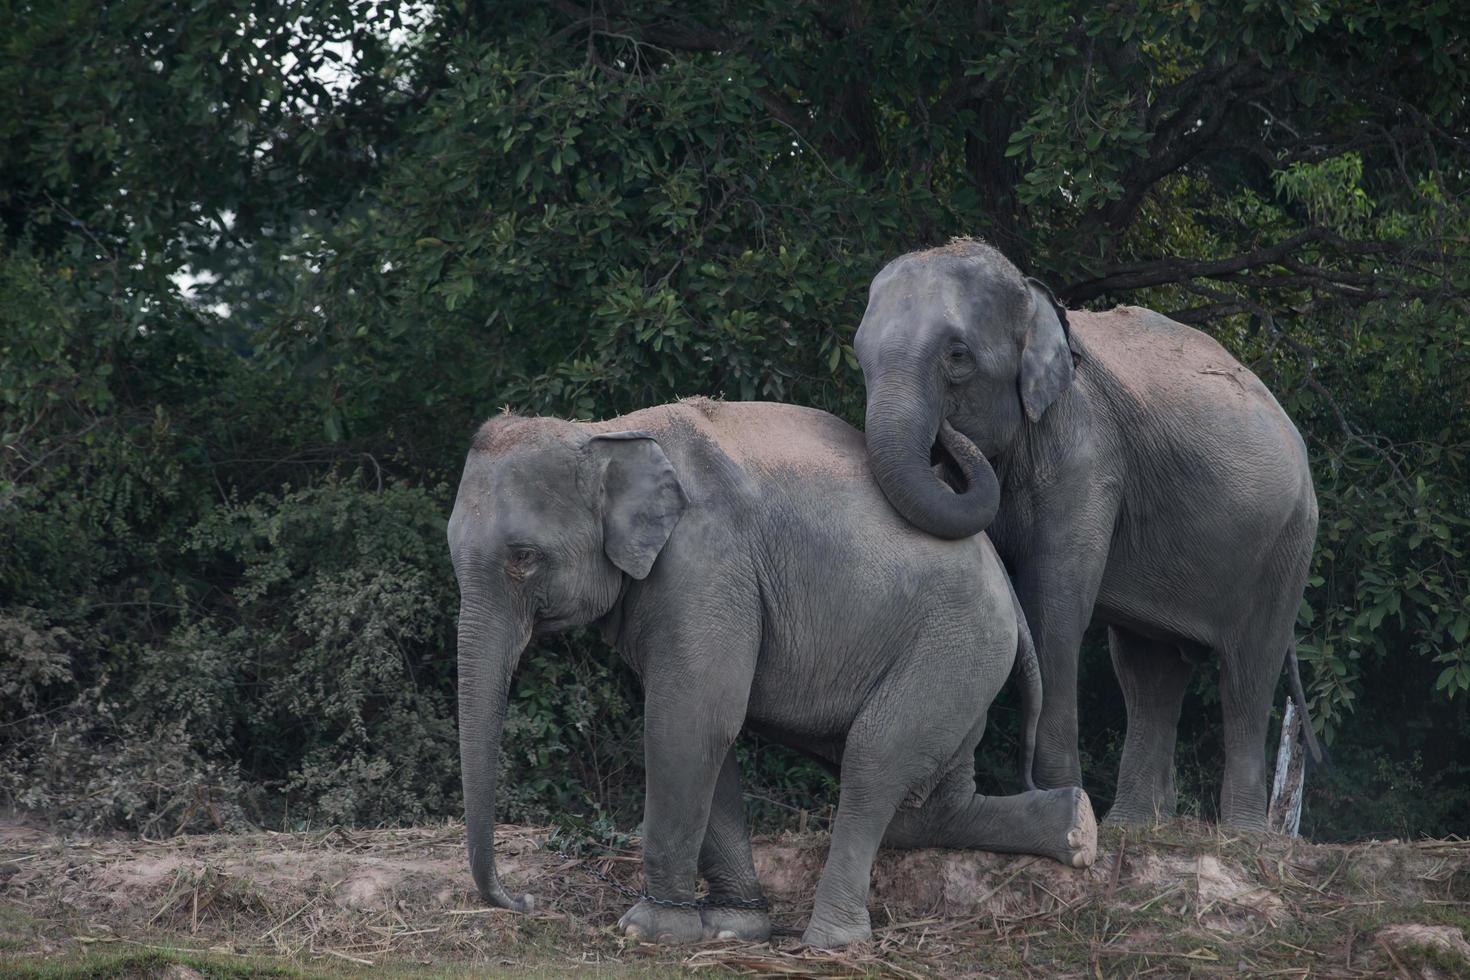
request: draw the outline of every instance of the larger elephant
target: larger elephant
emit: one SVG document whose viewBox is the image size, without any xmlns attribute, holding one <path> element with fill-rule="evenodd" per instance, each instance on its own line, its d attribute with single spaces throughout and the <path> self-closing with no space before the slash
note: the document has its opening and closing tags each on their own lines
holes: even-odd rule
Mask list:
<svg viewBox="0 0 1470 980">
<path fill-rule="evenodd" d="M 763 939 L 770 927 L 763 911 L 692 906 L 698 873 L 717 900 L 758 905 L 761 893 L 751 860 L 733 744 L 743 725 L 840 767 L 841 788 L 831 846 L 805 939 L 827 948 L 869 935 L 867 900 L 871 866 L 877 847 L 933 844 L 1041 854 L 1078 867 L 1094 859 L 1095 834 L 1090 805 L 1079 788 L 992 798 L 976 794 L 973 759 L 991 701 L 1020 657 L 1031 739 L 1040 692 L 1032 648 L 1004 571 L 984 535 L 944 542 L 917 532 L 890 509 L 869 474 L 861 435 L 829 414 L 790 406 L 697 399 L 595 424 L 503 415 L 483 425 L 467 458 L 447 536 L 461 592 L 459 631 L 459 720 L 469 859 L 481 897 L 492 905 L 525 910 L 530 899 L 509 895 L 497 876 L 492 849 L 497 763 L 511 674 L 532 636 L 594 622 L 640 676 L 645 692 L 644 896 L 619 923 L 628 935 L 680 942 L 718 934 Z"/>
<path fill-rule="evenodd" d="M 1218 656 L 1226 758 L 1220 801 L 1221 822 L 1250 830 L 1265 827 L 1264 748 L 1274 688 L 1287 661 L 1299 701 L 1293 630 L 1310 562 L 1318 516 L 1306 449 L 1290 419 L 1258 378 L 1210 337 L 1149 310 L 1126 306 L 1104 313 L 1068 312 L 996 250 L 977 240 L 961 239 L 939 248 L 907 254 L 889 263 L 875 278 L 854 344 L 867 386 L 866 433 L 873 471 L 892 505 L 918 527 L 948 539 L 987 530 L 1010 572 L 1037 646 L 1046 693 L 1037 747 L 1036 778 L 1041 786 L 1080 785 L 1076 689 L 1078 649 L 1089 621 L 1104 622 L 1129 718 L 1111 821 L 1134 822 L 1172 814 L 1176 804 L 1173 759 L 1178 718 L 1193 664 L 1209 652 Z M 973 467 L 970 479 L 944 478 L 946 457 L 935 436 L 948 423 L 991 465 Z"/>
</svg>

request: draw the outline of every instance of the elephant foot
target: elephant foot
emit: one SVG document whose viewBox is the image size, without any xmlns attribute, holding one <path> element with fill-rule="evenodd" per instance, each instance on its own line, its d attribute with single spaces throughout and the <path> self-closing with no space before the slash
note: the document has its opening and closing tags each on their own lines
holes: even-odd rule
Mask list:
<svg viewBox="0 0 1470 980">
<path fill-rule="evenodd" d="M 625 912 L 618 922 L 618 929 L 628 938 L 642 942 L 666 944 L 680 944 L 697 942 L 704 938 L 704 928 L 699 910 L 692 908 L 673 908 L 656 905 L 644 899 Z"/>
<path fill-rule="evenodd" d="M 1116 798 L 1102 822 L 1108 826 L 1139 827 L 1154 826 L 1172 819 L 1176 813 L 1177 795 L 1172 775 L 1172 766 L 1163 767 L 1153 766 L 1151 777 L 1138 774 L 1127 780 L 1120 778 Z"/>
<path fill-rule="evenodd" d="M 1073 788 L 1047 791 L 1047 795 L 1055 798 L 1054 806 L 1059 828 L 1054 837 L 1056 844 L 1044 852 L 1062 864 L 1075 868 L 1090 867 L 1095 862 L 1097 851 L 1097 825 L 1088 796 L 1081 788 Z"/>
<path fill-rule="evenodd" d="M 1151 825 L 1156 821 L 1143 818 L 1137 814 L 1125 811 L 1115 804 L 1107 813 L 1101 821 L 1101 825 L 1107 827 L 1117 827 L 1134 828 Z"/>
<path fill-rule="evenodd" d="M 1105 826 L 1128 827 L 1144 827 L 1153 826 L 1173 818 L 1172 811 L 1166 812 L 1161 808 L 1131 807 L 1124 803 L 1115 803 L 1109 810 L 1101 823 Z"/>
<path fill-rule="evenodd" d="M 833 922 L 814 914 L 802 937 L 803 943 L 816 948 L 830 950 L 840 949 L 851 943 L 870 939 L 872 934 L 869 916 L 866 909 L 863 909 L 860 920 L 855 919 L 846 923 Z"/>
<path fill-rule="evenodd" d="M 714 907 L 701 909 L 699 913 L 703 928 L 703 938 L 720 940 L 731 939 L 750 941 L 765 941 L 771 936 L 771 925 L 768 914 L 764 910 Z"/>
<path fill-rule="evenodd" d="M 1222 817 L 1219 822 L 1220 827 L 1235 833 L 1258 834 L 1264 834 L 1269 833 L 1269 827 L 1264 814 L 1253 814 L 1248 816 L 1231 815 Z"/>
</svg>

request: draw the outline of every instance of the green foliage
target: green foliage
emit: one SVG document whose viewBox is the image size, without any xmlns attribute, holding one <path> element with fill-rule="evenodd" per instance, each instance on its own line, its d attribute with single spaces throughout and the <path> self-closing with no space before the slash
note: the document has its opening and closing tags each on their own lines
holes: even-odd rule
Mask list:
<svg viewBox="0 0 1470 980">
<path fill-rule="evenodd" d="M 790 134 L 763 123 L 754 99 L 755 66 L 738 62 L 724 78 L 692 65 L 674 65 L 637 85 L 612 87 L 586 66 L 532 72 L 525 54 L 493 50 L 454 58 L 474 65 L 430 99 L 421 118 L 411 124 L 373 205 L 301 248 L 322 273 L 306 284 L 312 315 L 281 321 L 262 342 L 286 363 L 308 362 L 316 350 L 331 350 L 329 404 L 322 405 L 326 436 L 335 442 L 394 411 L 486 413 L 500 403 L 580 417 L 621 412 L 695 392 L 722 393 L 730 398 L 792 400 L 852 407 L 854 356 L 841 335 L 855 282 L 865 279 L 880 259 L 871 212 L 846 181 L 811 182 L 807 161 L 789 152 Z"/>
<path fill-rule="evenodd" d="M 1356 750 L 1331 768 L 1313 773 L 1315 805 L 1303 812 L 1303 833 L 1310 838 L 1325 833 L 1349 839 L 1385 838 L 1415 839 L 1427 827 L 1453 827 L 1470 805 L 1470 766 L 1459 760 L 1440 762 L 1432 770 L 1421 753 L 1412 750 L 1405 763 L 1403 752 L 1418 740 L 1412 738 L 1391 740 L 1386 746 Z"/>
<path fill-rule="evenodd" d="M 507 713 L 499 782 L 500 812 L 513 821 L 601 827 L 604 841 L 611 823 L 607 808 L 619 808 L 619 817 L 627 817 L 633 801 L 624 796 L 641 750 L 641 700 L 632 679 L 614 667 L 615 655 L 587 636 L 553 641 L 524 656 Z"/>
<path fill-rule="evenodd" d="M 579 4 L 395 4 L 338 0 L 274 12 L 243 0 L 184 8 L 75 1 L 0 11 L 0 172 L 0 795 L 86 827 L 125 826 L 157 833 L 243 823 L 393 822 L 458 810 L 451 580 L 442 525 L 471 427 L 497 408 L 603 417 L 689 394 L 799 401 L 861 421 L 862 383 L 849 345 L 869 280 L 888 256 L 959 233 L 986 235 L 1074 306 L 1140 302 L 1206 329 L 1266 380 L 1308 439 L 1322 522 L 1299 643 L 1314 714 L 1339 760 L 1306 809 L 1318 835 L 1463 831 L 1470 677 L 1470 565 L 1463 554 L 1470 503 L 1467 156 L 1465 9 L 1440 3 L 877 3 L 627 3 L 582 15 Z M 583 634 L 545 642 L 525 655 L 508 717 L 501 816 L 562 821 L 586 838 L 636 821 L 641 790 L 639 691 L 611 654 Z M 741 750 L 755 820 L 821 820 L 834 798 L 829 774 L 757 740 Z M 1088 787 L 1105 804 L 1125 719 L 1097 638 L 1082 670 Z M 1213 672 L 1201 671 L 1181 729 L 1181 796 L 1210 814 L 1221 749 Z M 1000 704 L 979 761 L 987 782 L 1013 787 L 1016 715 Z"/>
<path fill-rule="evenodd" d="M 1317 224 L 1346 232 L 1355 230 L 1371 216 L 1373 203 L 1361 185 L 1364 162 L 1358 153 L 1347 153 L 1315 163 L 1298 161 L 1272 175 L 1275 188 L 1279 196 L 1306 206 L 1309 215 Z"/>
<path fill-rule="evenodd" d="M 187 546 L 208 569 L 238 567 L 218 611 L 201 624 L 182 622 L 147 668 L 150 682 L 141 693 L 170 716 L 184 720 L 198 736 L 226 720 L 238 741 L 231 754 L 264 750 L 257 765 L 280 773 L 287 799 L 299 796 L 315 800 L 315 818 L 338 822 L 418 819 L 444 811 L 452 800 L 457 742 L 447 696 L 452 672 L 443 652 L 452 648 L 448 617 L 453 587 L 440 546 L 445 522 L 438 502 L 445 493 L 394 486 L 367 495 L 348 483 L 328 482 L 312 489 L 258 498 L 245 506 L 220 505 L 196 525 Z M 384 745 L 396 747 L 391 757 L 381 753 Z M 241 699 L 241 688 L 259 692 Z"/>
</svg>

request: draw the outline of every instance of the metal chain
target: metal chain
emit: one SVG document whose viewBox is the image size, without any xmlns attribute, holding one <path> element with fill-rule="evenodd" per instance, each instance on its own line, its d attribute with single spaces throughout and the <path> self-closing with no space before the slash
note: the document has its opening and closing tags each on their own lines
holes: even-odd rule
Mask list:
<svg viewBox="0 0 1470 980">
<path fill-rule="evenodd" d="M 658 907 L 693 910 L 726 908 L 765 911 L 769 909 L 769 903 L 763 895 L 752 898 L 729 898 L 707 895 L 693 901 L 684 901 L 657 898 L 640 889 L 636 890 L 625 885 L 610 874 L 588 863 L 587 859 L 571 855 L 563 851 L 558 851 L 556 856 L 576 863 L 579 869 L 610 885 L 624 898 L 637 901 L 645 901 Z"/>
</svg>

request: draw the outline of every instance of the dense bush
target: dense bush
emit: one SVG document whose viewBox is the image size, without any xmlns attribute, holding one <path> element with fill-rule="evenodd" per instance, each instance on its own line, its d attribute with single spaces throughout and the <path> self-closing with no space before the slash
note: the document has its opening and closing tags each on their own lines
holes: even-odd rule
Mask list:
<svg viewBox="0 0 1470 980">
<path fill-rule="evenodd" d="M 237 0 L 186 11 L 138 0 L 102 5 L 74 0 L 1 16 L 0 189 L 0 797 L 80 826 L 163 833 L 219 826 L 405 822 L 458 811 L 453 652 L 455 593 L 442 539 L 458 466 L 475 422 L 501 407 L 592 418 L 696 393 L 810 403 L 860 421 L 863 388 L 849 346 L 870 278 L 888 256 L 959 233 L 984 233 L 1075 306 L 1141 302 L 1208 330 L 1264 378 L 1308 437 L 1323 520 L 1299 634 L 1312 706 L 1337 762 L 1314 781 L 1305 827 L 1319 837 L 1462 832 L 1470 815 L 1470 567 L 1463 554 L 1470 499 L 1470 311 L 1466 305 L 1466 10 L 1440 4 L 941 4 L 693 3 L 675 14 L 656 2 L 389 5 L 331 0 L 289 17 Z M 569 822 L 595 834 L 635 822 L 642 784 L 638 688 L 611 652 L 580 633 L 544 642 L 524 657 L 507 727 L 501 817 Z M 767 826 L 828 813 L 832 778 L 788 753 L 754 740 L 741 750 L 754 819 Z M 1100 635 L 1084 656 L 1084 749 L 1089 789 L 1107 805 L 1125 719 Z M 1187 808 L 1210 815 L 1222 753 L 1213 671 L 1199 671 L 1181 731 L 1180 781 Z M 1012 786 L 1017 710 L 1007 692 L 978 760 L 987 782 Z"/>
</svg>

